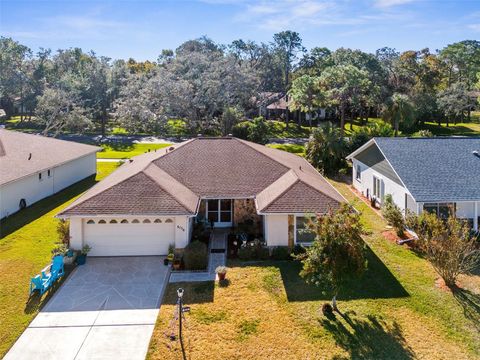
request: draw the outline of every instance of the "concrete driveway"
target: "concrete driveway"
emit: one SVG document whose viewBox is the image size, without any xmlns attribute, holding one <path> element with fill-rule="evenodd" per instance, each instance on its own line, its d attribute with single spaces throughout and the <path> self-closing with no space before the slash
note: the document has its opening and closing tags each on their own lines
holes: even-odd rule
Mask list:
<svg viewBox="0 0 480 360">
<path fill-rule="evenodd" d="M 67 280 L 32 322 L 10 350 L 4 359 L 144 359 L 154 327 L 164 289 L 168 281 L 169 270 L 163 263 L 163 257 L 142 257 L 89 258 L 86 265 L 77 267 Z"/>
</svg>

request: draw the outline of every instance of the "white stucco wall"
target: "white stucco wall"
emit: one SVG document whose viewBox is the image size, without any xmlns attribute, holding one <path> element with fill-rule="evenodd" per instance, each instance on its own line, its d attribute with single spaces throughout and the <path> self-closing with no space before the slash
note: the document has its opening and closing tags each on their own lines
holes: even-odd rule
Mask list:
<svg viewBox="0 0 480 360">
<path fill-rule="evenodd" d="M 382 180 L 383 188 L 383 195 L 391 194 L 394 201 L 404 213 L 405 209 L 405 193 L 409 198 L 408 204 L 411 211 L 415 211 L 416 207 L 415 202 L 406 189 L 401 185 L 384 176 L 356 159 L 353 160 L 352 183 L 355 189 L 356 189 L 365 196 L 367 196 L 367 188 L 370 198 L 373 193 L 373 180 L 374 176 Z M 361 180 L 356 179 L 357 164 L 359 165 L 361 170 Z"/>
<path fill-rule="evenodd" d="M 267 246 L 288 246 L 288 215 L 264 215 L 265 233 L 265 239 L 267 243 Z"/>
<path fill-rule="evenodd" d="M 96 173 L 96 154 L 94 153 L 84 157 L 73 160 L 60 166 L 42 171 L 42 179 L 39 181 L 39 173 L 37 173 L 10 183 L 0 186 L 0 218 L 13 214 L 19 210 L 19 204 L 21 199 L 25 199 L 28 206 L 65 188 L 87 177 Z M 48 176 L 48 170 L 50 170 L 50 176 Z"/>
</svg>

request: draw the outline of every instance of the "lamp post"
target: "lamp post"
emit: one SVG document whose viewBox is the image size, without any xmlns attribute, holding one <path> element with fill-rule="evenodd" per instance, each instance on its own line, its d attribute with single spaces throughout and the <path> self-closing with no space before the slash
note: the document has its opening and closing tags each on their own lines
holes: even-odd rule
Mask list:
<svg viewBox="0 0 480 360">
<path fill-rule="evenodd" d="M 182 288 L 178 288 L 177 291 L 178 300 L 177 301 L 178 312 L 179 320 L 179 334 L 180 342 L 182 343 L 182 347 L 183 349 L 182 333 L 182 327 L 183 307 L 183 301 L 184 289 Z"/>
</svg>

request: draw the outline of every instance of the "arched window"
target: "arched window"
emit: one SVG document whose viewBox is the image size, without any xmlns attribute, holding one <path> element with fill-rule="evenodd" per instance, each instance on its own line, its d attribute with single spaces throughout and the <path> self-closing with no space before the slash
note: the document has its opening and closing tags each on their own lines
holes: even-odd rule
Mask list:
<svg viewBox="0 0 480 360">
<path fill-rule="evenodd" d="M 117 224 L 118 223 L 117 220 L 113 219 L 111 221 L 110 219 L 110 224 Z"/>
<path fill-rule="evenodd" d="M 123 220 L 122 219 L 120 223 L 123 224 L 127 224 L 128 222 L 128 220 L 124 219 Z"/>
<path fill-rule="evenodd" d="M 99 221 L 98 224 L 106 224 L 106 221 L 102 219 L 102 220 Z"/>
<path fill-rule="evenodd" d="M 163 222 L 159 219 L 155 219 L 154 222 L 155 223 L 161 223 Z"/>
<path fill-rule="evenodd" d="M 171 219 L 167 219 L 166 218 L 165 223 L 173 223 L 173 220 Z"/>
<path fill-rule="evenodd" d="M 144 223 L 150 223 L 152 222 L 148 219 L 144 219 L 143 222 Z"/>
<path fill-rule="evenodd" d="M 91 219 L 92 220 L 88 220 L 87 223 L 88 224 L 95 224 L 95 221 Z"/>
<path fill-rule="evenodd" d="M 141 222 L 137 219 L 135 219 L 131 222 L 137 224 Z"/>
</svg>

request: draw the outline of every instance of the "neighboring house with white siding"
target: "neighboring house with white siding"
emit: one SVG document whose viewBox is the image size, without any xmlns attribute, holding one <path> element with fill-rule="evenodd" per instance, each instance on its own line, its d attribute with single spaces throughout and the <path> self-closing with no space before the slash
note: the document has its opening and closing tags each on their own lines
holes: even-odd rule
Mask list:
<svg viewBox="0 0 480 360">
<path fill-rule="evenodd" d="M 352 180 L 353 186 L 368 199 L 374 198 L 378 205 L 382 204 L 385 194 L 391 194 L 394 201 L 405 214 L 408 209 L 418 214 L 424 211 L 436 212 L 440 217 L 446 217 L 450 213 L 454 213 L 458 218 L 467 219 L 475 230 L 479 230 L 480 214 L 480 138 L 471 138 L 455 137 L 447 138 L 440 137 L 436 138 L 374 138 L 358 149 L 347 157 L 353 163 Z"/>
<path fill-rule="evenodd" d="M 87 244 L 92 247 L 91 256 L 149 255 L 166 255 L 170 244 L 183 249 L 190 241 L 194 221 L 204 221 L 217 227 L 232 228 L 249 221 L 262 232 L 268 246 L 293 246 L 297 243 L 305 244 L 312 241 L 312 236 L 303 231 L 306 215 L 321 214 L 337 209 L 345 200 L 305 159 L 290 153 L 231 137 L 213 138 L 199 137 L 173 146 L 165 150 L 147 153 L 133 158 L 88 191 L 60 213 L 58 217 L 70 219 L 71 247 L 78 249 Z"/>
<path fill-rule="evenodd" d="M 0 129 L 0 218 L 6 217 L 44 198 L 54 194 L 71 185 L 96 173 L 96 154 L 101 148 L 93 146 L 41 136 Z"/>
</svg>

